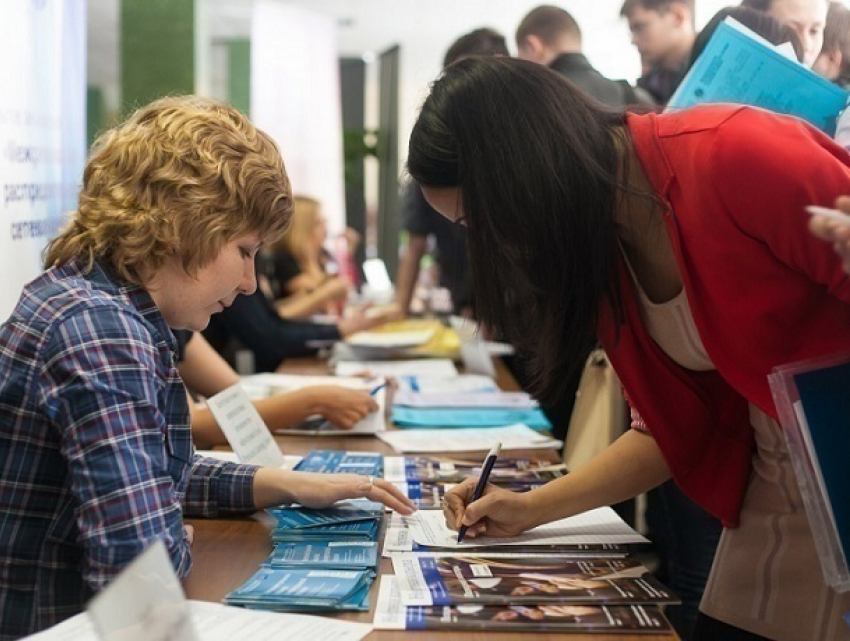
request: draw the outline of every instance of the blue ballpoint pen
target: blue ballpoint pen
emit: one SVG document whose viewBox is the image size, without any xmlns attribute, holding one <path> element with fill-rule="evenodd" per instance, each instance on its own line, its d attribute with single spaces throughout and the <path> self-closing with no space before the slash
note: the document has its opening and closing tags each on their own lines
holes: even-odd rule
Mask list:
<svg viewBox="0 0 850 641">
<path fill-rule="evenodd" d="M 388 384 L 384 382 L 370 390 L 369 395 L 374 396 Z"/>
<path fill-rule="evenodd" d="M 480 499 L 483 494 L 489 479 L 490 474 L 500 452 L 501 443 L 497 443 L 489 452 L 485 460 L 482 471 L 477 484 L 474 490 L 470 503 Z M 457 542 L 460 544 L 467 531 L 469 526 L 465 525 L 461 525 L 458 532 Z"/>
</svg>

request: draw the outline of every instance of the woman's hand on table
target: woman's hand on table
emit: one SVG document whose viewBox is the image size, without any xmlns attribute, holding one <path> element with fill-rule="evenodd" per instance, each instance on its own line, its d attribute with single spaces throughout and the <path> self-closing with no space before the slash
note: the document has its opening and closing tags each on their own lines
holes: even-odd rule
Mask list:
<svg viewBox="0 0 850 641">
<path fill-rule="evenodd" d="M 401 514 L 408 515 L 415 511 L 415 505 L 396 486 L 380 478 L 351 474 L 329 474 L 292 472 L 292 487 L 290 491 L 292 502 L 311 508 L 322 508 L 331 506 L 335 502 L 347 499 L 364 498 L 381 503 Z"/>
<path fill-rule="evenodd" d="M 458 530 L 462 524 L 468 526 L 466 537 L 471 538 L 480 535 L 499 537 L 508 537 L 515 536 L 541 523 L 537 514 L 538 509 L 532 496 L 533 492 L 517 493 L 488 484 L 482 497 L 474 502 L 471 501 L 478 478 L 469 478 L 445 494 L 443 512 L 449 529 Z"/>
<path fill-rule="evenodd" d="M 379 406 L 368 390 L 347 388 L 338 386 L 316 386 L 312 389 L 316 395 L 316 400 L 319 414 L 334 425 L 344 429 L 351 429 L 361 420 L 369 414 L 378 410 Z"/>
</svg>

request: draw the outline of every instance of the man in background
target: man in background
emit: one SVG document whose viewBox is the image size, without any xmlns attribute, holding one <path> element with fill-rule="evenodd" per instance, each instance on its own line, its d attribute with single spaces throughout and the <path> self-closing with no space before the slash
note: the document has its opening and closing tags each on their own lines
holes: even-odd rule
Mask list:
<svg viewBox="0 0 850 641">
<path fill-rule="evenodd" d="M 522 20 L 516 32 L 516 41 L 519 58 L 547 66 L 566 77 L 583 91 L 608 106 L 618 108 L 639 104 L 652 105 L 653 101 L 647 93 L 641 91 L 639 95 L 627 81 L 608 79 L 593 67 L 582 52 L 582 34 L 579 26 L 571 14 L 557 6 L 542 5 L 529 12 Z"/>
<path fill-rule="evenodd" d="M 637 85 L 648 92 L 660 104 L 666 104 L 681 81 L 687 69 L 691 51 L 696 35 L 694 23 L 694 0 L 625 0 L 619 14 L 627 19 L 632 36 L 632 42 L 639 51 L 644 72 Z"/>
<path fill-rule="evenodd" d="M 439 284 L 450 291 L 454 312 L 469 315 L 471 308 L 471 295 L 467 273 L 467 253 L 465 231 L 463 227 L 447 220 L 429 206 L 422 195 L 418 185 L 409 185 L 405 190 L 402 214 L 404 229 L 409 233 L 409 240 L 400 262 L 396 280 L 396 298 L 402 313 L 406 315 L 409 311 L 419 274 L 421 260 L 428 248 L 428 237 L 434 238 L 436 259 L 439 270 Z M 505 38 L 493 29 L 481 28 L 463 35 L 451 45 L 444 58 L 444 68 L 464 58 L 477 55 L 494 56 L 509 56 Z"/>
</svg>

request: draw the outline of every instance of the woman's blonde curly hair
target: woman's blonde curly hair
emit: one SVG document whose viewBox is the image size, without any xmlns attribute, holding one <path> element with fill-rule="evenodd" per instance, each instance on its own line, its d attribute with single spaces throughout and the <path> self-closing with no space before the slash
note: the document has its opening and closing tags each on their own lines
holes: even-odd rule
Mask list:
<svg viewBox="0 0 850 641">
<path fill-rule="evenodd" d="M 102 134 L 94 144 L 84 172 L 78 209 L 65 229 L 49 243 L 44 257 L 47 268 L 79 259 L 91 270 L 95 261 L 105 261 L 122 279 L 143 286 L 142 276 L 158 269 L 169 256 L 180 256 L 187 272 L 192 274 L 215 258 L 225 243 L 244 234 L 257 233 L 265 241 L 273 241 L 284 232 L 289 223 L 293 207 L 290 184 L 278 148 L 269 136 L 255 128 L 243 114 L 222 103 L 195 96 L 165 97 L 137 110 L 126 122 Z"/>
</svg>

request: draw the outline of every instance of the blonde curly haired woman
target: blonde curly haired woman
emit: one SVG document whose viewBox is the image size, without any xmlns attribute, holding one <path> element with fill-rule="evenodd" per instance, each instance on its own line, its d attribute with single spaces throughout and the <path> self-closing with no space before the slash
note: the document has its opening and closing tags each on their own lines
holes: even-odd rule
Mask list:
<svg viewBox="0 0 850 641">
<path fill-rule="evenodd" d="M 367 496 L 409 513 L 409 503 L 389 484 L 352 475 L 311 475 L 210 460 L 194 455 L 186 395 L 174 362 L 175 339 L 170 328 L 203 329 L 212 315 L 256 288 L 254 258 L 262 242 L 280 235 L 288 223 L 292 206 L 288 179 L 276 145 L 238 112 L 214 101 L 193 97 L 169 97 L 143 108 L 97 141 L 85 169 L 78 207 L 66 228 L 49 244 L 45 262 L 47 271 L 26 286 L 11 316 L 0 328 L 0 472 L 0 613 L 0 638 L 16 638 L 45 628 L 82 610 L 86 601 L 154 540 L 163 539 L 180 578 L 190 572 L 192 531 L 183 526 L 183 513 L 204 516 L 255 509 L 295 501 L 318 508 L 348 497 Z"/>
<path fill-rule="evenodd" d="M 351 284 L 348 280 L 328 270 L 329 257 L 324 247 L 327 236 L 327 222 L 322 214 L 320 202 L 307 196 L 295 196 L 292 223 L 289 228 L 272 248 L 266 261 L 265 275 L 269 278 L 269 291 L 279 314 L 285 318 L 304 319 L 316 314 L 337 315 L 347 298 Z"/>
</svg>

